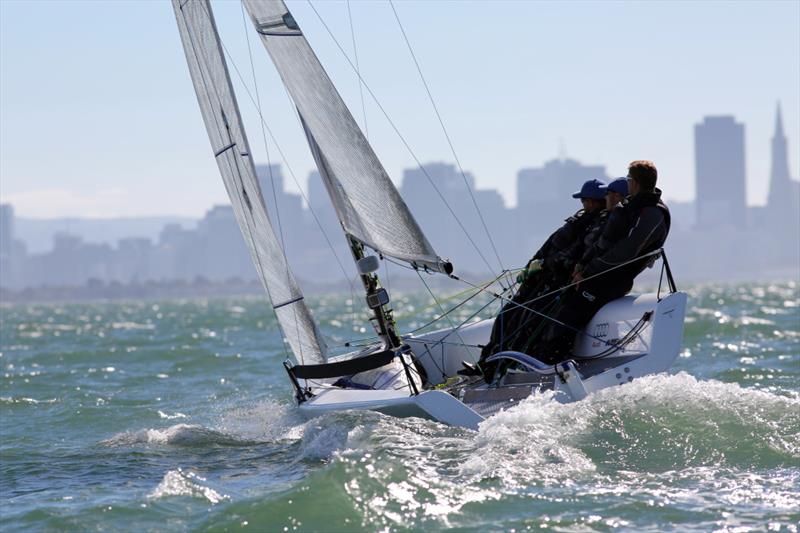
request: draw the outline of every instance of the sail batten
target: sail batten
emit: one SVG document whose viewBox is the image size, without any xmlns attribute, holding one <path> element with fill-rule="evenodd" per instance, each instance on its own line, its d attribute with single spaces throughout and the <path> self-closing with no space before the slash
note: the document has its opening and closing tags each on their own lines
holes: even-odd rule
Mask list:
<svg viewBox="0 0 800 533">
<path fill-rule="evenodd" d="M 320 363 L 326 361 L 326 347 L 287 262 L 284 252 L 270 222 L 257 178 L 244 128 L 214 19 L 208 0 L 172 0 L 189 69 L 215 158 L 237 220 L 261 280 L 269 297 L 286 340 L 300 363 Z"/>
<path fill-rule="evenodd" d="M 434 271 L 449 272 L 451 266 L 439 257 L 417 223 L 310 46 L 296 22 L 282 0 L 244 0 L 244 4 L 262 41 L 296 106 L 315 160 L 344 231 L 353 238 L 382 254 Z"/>
</svg>

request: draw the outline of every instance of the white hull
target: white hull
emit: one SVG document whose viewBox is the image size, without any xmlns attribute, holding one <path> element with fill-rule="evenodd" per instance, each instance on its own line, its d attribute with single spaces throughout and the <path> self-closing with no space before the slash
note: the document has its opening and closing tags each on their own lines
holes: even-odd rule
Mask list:
<svg viewBox="0 0 800 533">
<path fill-rule="evenodd" d="M 401 417 L 424 417 L 448 424 L 475 429 L 485 417 L 510 406 L 539 390 L 555 390 L 555 398 L 562 402 L 577 401 L 598 390 L 627 383 L 639 377 L 667 371 L 680 353 L 687 295 L 679 291 L 658 299 L 655 294 L 624 297 L 609 303 L 600 310 L 584 330 L 589 335 L 578 335 L 574 349 L 577 363 L 561 365 L 559 374 L 545 376 L 531 372 L 513 372 L 506 375 L 499 386 L 489 387 L 484 384 L 463 388 L 453 394 L 439 390 L 425 390 L 414 396 L 407 382 L 400 380 L 385 390 L 371 390 L 331 387 L 311 388 L 313 396 L 301 403 L 298 409 L 308 417 L 336 411 L 367 409 Z M 492 318 L 461 328 L 457 335 L 446 329 L 404 339 L 427 374 L 429 385 L 437 385 L 456 375 L 463 361 L 477 362 L 480 352 L 479 346 L 488 340 L 493 322 Z M 605 357 L 591 360 L 609 349 L 605 342 L 622 338 L 638 325 L 639 330 L 625 346 Z M 648 320 L 642 320 L 647 313 L 651 313 Z"/>
</svg>

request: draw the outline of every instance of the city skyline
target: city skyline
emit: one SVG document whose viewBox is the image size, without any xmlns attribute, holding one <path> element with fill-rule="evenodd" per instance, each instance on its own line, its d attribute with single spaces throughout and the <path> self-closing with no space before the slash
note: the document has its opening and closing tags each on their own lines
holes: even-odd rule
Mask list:
<svg viewBox="0 0 800 533">
<path fill-rule="evenodd" d="M 764 207 L 745 207 L 743 125 L 730 116 L 707 116 L 695 125 L 695 155 L 699 197 L 696 203 L 672 204 L 673 235 L 667 246 L 674 266 L 692 276 L 731 276 L 730 265 L 741 264 L 740 257 L 749 257 L 746 268 L 733 269 L 739 275 L 798 269 L 800 234 L 800 182 L 791 179 L 781 112 L 777 108 L 772 143 L 770 203 Z M 432 163 L 404 170 L 399 190 L 434 248 L 451 260 L 459 272 L 487 273 L 522 265 L 563 218 L 580 207 L 571 195 L 588 178 L 612 179 L 604 165 L 586 165 L 571 159 L 552 159 L 540 167 L 519 169 L 516 185 L 526 202 L 508 209 L 497 190 L 476 188 L 474 175 L 448 163 Z M 174 221 L 162 225 L 156 238 L 125 234 L 115 245 L 61 232 L 53 233 L 53 250 L 35 252 L 16 234 L 13 208 L 8 204 L 0 204 L 0 265 L 5 289 L 33 286 L 79 286 L 83 283 L 134 283 L 206 279 L 217 282 L 254 279 L 255 272 L 230 204 L 212 206 L 191 228 Z M 286 189 L 284 172 L 280 165 L 256 165 L 256 173 L 272 224 L 299 279 L 325 283 L 352 278 L 355 273 L 335 214 L 318 173 L 310 173 L 307 188 L 314 211 L 304 208 L 301 196 Z M 702 257 L 693 252 L 699 248 L 709 253 Z"/>
<path fill-rule="evenodd" d="M 485 14 L 478 4 L 402 3 L 397 6 L 462 162 L 474 175 L 478 189 L 498 189 L 507 205 L 516 205 L 516 170 L 544 163 L 560 144 L 571 158 L 603 165 L 616 176 L 632 158 L 652 158 L 674 186 L 665 187 L 669 199 L 688 200 L 694 196 L 691 128 L 697 116 L 731 114 L 746 125 L 746 174 L 749 205 L 760 205 L 767 199 L 772 112 L 776 100 L 782 101 L 791 169 L 800 165 L 800 32 L 798 3 L 751 2 L 674 4 L 500 2 L 493 9 L 503 20 L 503 39 L 476 39 L 469 29 L 483 22 Z M 17 205 L 22 217 L 86 216 L 92 217 L 165 214 L 199 216 L 208 206 L 226 199 L 205 139 L 168 2 L 57 3 L 2 2 L 1 52 L 0 197 Z M 453 161 L 386 3 L 360 2 L 352 5 L 362 72 L 423 161 Z M 274 129 L 299 181 L 314 167 L 303 136 L 263 50 L 253 48 L 268 124 Z M 364 123 L 355 77 L 307 3 L 293 2 L 291 8 L 360 124 Z M 413 162 L 369 99 L 366 103 L 369 138 L 396 183 Z M 215 2 L 219 28 L 232 55 L 245 68 L 248 53 L 238 4 Z M 317 7 L 333 33 L 351 51 L 345 2 L 324 2 Z M 267 162 L 253 109 L 239 80 L 235 79 L 257 160 Z M 112 32 L 103 30 L 110 20 L 122 21 Z M 287 176 L 287 189 L 295 190 L 294 180 Z M 447 24 L 447 39 L 442 40 L 440 28 Z M 279 162 L 271 145 L 272 162 Z"/>
<path fill-rule="evenodd" d="M 731 127 L 737 128 L 735 146 L 720 146 L 720 150 L 729 148 L 738 159 L 734 162 L 724 160 L 726 153 L 718 151 L 717 159 L 713 164 L 725 162 L 726 170 L 734 170 L 737 174 L 737 190 L 744 192 L 744 207 L 765 207 L 776 190 L 791 192 L 779 187 L 768 188 L 765 203 L 748 202 L 746 174 L 744 167 L 746 148 L 746 124 L 738 122 L 734 115 L 705 115 L 702 123 L 694 123 L 695 146 L 692 152 L 695 157 L 693 177 L 693 189 L 697 190 L 703 178 L 698 178 L 703 172 L 696 158 L 698 149 L 698 132 L 711 128 L 724 132 Z M 564 163 L 568 166 L 577 164 L 575 169 L 582 174 L 576 175 L 568 169 L 562 175 L 571 177 L 596 175 L 598 179 L 612 179 L 618 175 L 606 171 L 607 166 L 600 162 L 594 162 L 586 168 L 576 159 L 563 153 L 542 162 L 542 167 L 527 166 L 517 170 L 514 183 L 516 204 L 511 204 L 503 195 L 499 188 L 485 187 L 481 190 L 490 191 L 509 209 L 534 206 L 548 209 L 547 203 L 556 198 L 551 194 L 543 198 L 532 188 L 520 183 L 540 175 L 550 166 Z M 321 182 L 315 185 L 319 178 L 316 168 L 309 171 L 300 190 L 296 185 L 297 175 L 289 180 L 281 170 L 272 177 L 266 169 L 271 166 L 281 168 L 281 163 L 268 164 L 263 162 L 255 165 L 266 172 L 259 177 L 263 189 L 270 193 L 264 196 L 268 207 L 274 206 L 270 179 L 274 179 L 278 191 L 296 195 L 299 203 L 293 207 L 308 209 L 308 199 L 314 208 L 326 209 L 329 200 Z M 770 137 L 771 153 L 762 181 L 770 186 L 776 170 L 783 180 L 797 182 L 792 173 L 790 142 L 786 136 L 781 103 L 777 102 L 774 109 L 772 133 Z M 160 218 L 193 219 L 198 220 L 211 208 L 216 205 L 230 203 L 227 195 L 221 200 L 204 207 L 200 215 L 177 215 L 173 213 L 160 213 L 142 216 L 102 217 L 64 215 L 49 217 L 33 217 L 17 212 L 17 218 L 40 219 L 79 219 Z M 419 166 L 411 165 L 400 172 L 401 179 L 393 180 L 400 191 L 408 176 L 420 172 Z M 665 198 L 677 203 L 690 203 L 701 206 L 696 197 L 675 200 L 667 188 L 664 192 Z M 476 192 L 478 180 L 472 172 L 465 169 L 466 176 L 472 190 Z M 552 181 L 557 176 L 549 175 L 550 185 L 561 194 L 567 194 L 563 184 Z M 455 164 L 445 160 L 436 160 L 423 163 L 426 168 Z M 706 184 L 708 192 L 718 191 L 725 182 L 724 180 Z M 774 169 L 777 154 L 781 163 Z M 459 177 L 459 187 L 463 187 L 463 180 Z M 3 197 L 3 203 L 14 204 Z M 779 192 L 774 201 L 785 194 Z"/>
</svg>

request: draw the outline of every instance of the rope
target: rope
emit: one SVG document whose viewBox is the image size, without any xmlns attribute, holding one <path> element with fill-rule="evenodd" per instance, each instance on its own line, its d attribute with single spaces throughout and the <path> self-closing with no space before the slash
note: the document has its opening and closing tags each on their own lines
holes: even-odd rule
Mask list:
<svg viewBox="0 0 800 533">
<path fill-rule="evenodd" d="M 649 257 L 656 256 L 663 253 L 663 248 L 659 248 L 608 269 L 588 277 L 580 281 L 571 283 L 563 287 L 547 293 L 522 303 L 515 302 L 511 299 L 496 293 L 487 290 L 453 275 L 449 276 L 457 281 L 461 281 L 484 292 L 486 292 L 497 298 L 504 300 L 516 307 L 525 309 L 575 332 L 589 337 L 604 343 L 605 345 L 613 346 L 613 344 L 599 337 L 588 333 L 583 330 L 567 324 L 540 312 L 528 306 L 529 304 L 551 295 L 561 292 L 585 282 L 642 259 Z"/>
<path fill-rule="evenodd" d="M 419 75 L 448 144 L 470 196 L 472 202 L 478 215 L 484 230 L 499 264 L 501 271 L 505 270 L 501 259 L 484 218 L 462 166 L 453 144 L 427 82 L 423 74 L 419 63 L 392 0 L 388 0 L 394 15 Z"/>
<path fill-rule="evenodd" d="M 356 69 L 359 80 L 359 89 L 365 133 L 365 135 L 369 140 L 369 136 L 365 101 L 363 91 L 363 85 L 361 81 L 358 54 L 355 34 L 350 0 L 346 2 L 351 35 Z"/>
<path fill-rule="evenodd" d="M 315 7 L 311 0 L 306 0 L 335 44 L 366 89 L 404 146 L 416 163 L 459 226 L 490 272 L 495 272 L 477 245 L 470 235 L 468 231 L 433 180 L 405 138 L 391 119 L 388 113 L 370 87 L 359 73 L 356 67 L 330 29 L 325 21 Z"/>
<path fill-rule="evenodd" d="M 446 313 L 433 292 L 425 281 L 421 275 L 417 270 L 417 275 L 439 308 L 441 313 L 443 317 L 447 317 L 448 322 L 452 328 L 454 327 L 452 322 L 447 312 Z M 459 333 L 458 335 L 459 339 L 463 345 L 465 344 Z"/>
<path fill-rule="evenodd" d="M 409 334 L 414 334 L 430 326 L 456 310 L 483 292 L 476 289 L 474 293 L 451 308 L 442 315 L 437 317 L 425 324 L 409 332 Z M 487 283 L 484 283 L 484 289 L 496 282 L 500 278 L 500 275 Z M 465 292 L 471 291 L 474 289 L 467 289 L 467 290 L 448 297 L 444 300 L 449 300 L 461 295 Z M 435 304 L 428 307 L 428 308 L 435 307 Z"/>
</svg>

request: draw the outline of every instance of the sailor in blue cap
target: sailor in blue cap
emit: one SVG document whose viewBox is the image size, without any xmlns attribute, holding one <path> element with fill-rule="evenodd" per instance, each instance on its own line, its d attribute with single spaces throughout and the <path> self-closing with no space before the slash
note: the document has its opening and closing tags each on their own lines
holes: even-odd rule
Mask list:
<svg viewBox="0 0 800 533">
<path fill-rule="evenodd" d="M 519 288 L 512 300 L 501 311 L 495 321 L 489 342 L 484 346 L 478 368 L 468 365 L 462 373 L 469 375 L 482 373 L 487 377 L 493 376 L 496 364 L 486 365 L 484 359 L 496 352 L 506 349 L 523 350 L 530 340 L 530 333 L 541 321 L 541 312 L 528 310 L 549 307 L 557 297 L 555 290 L 569 282 L 577 261 L 581 258 L 587 233 L 605 209 L 605 183 L 597 179 L 592 179 L 585 182 L 579 191 L 573 194 L 573 198 L 580 199 L 583 209 L 566 219 L 564 224 L 549 237 L 518 276 Z M 545 298 L 538 297 L 546 294 Z"/>
<path fill-rule="evenodd" d="M 577 199 L 586 200 L 604 200 L 606 184 L 602 181 L 597 179 L 592 179 L 585 182 L 584 183 L 579 191 L 573 193 L 572 197 Z M 583 208 L 586 208 L 585 203 Z"/>
<path fill-rule="evenodd" d="M 553 273 L 558 270 L 571 273 L 575 260 L 581 256 L 575 257 L 576 251 L 576 246 L 580 245 L 587 230 L 605 208 L 605 183 L 597 179 L 591 179 L 583 183 L 580 191 L 573 193 L 572 198 L 580 199 L 583 208 L 574 215 L 565 220 L 565 224 L 550 236 L 543 246 L 534 256 L 518 279 L 523 282 L 526 277 L 545 267 Z"/>
<path fill-rule="evenodd" d="M 572 281 L 578 281 L 583 269 L 595 258 L 604 253 L 623 237 L 626 227 L 622 214 L 623 205 L 628 194 L 627 177 L 613 179 L 608 185 L 603 185 L 599 188 L 605 195 L 605 208 L 588 229 L 586 233 L 582 255 L 575 266 Z"/>
<path fill-rule="evenodd" d="M 661 192 L 656 186 L 658 173 L 654 163 L 646 160 L 637 160 L 630 163 L 628 170 L 628 198 L 624 205 L 616 207 L 609 215 L 599 241 L 607 241 L 583 268 L 575 272 L 572 281 L 580 284 L 572 290 L 565 291 L 559 308 L 541 336 L 541 341 L 529 352 L 541 360 L 550 363 L 555 363 L 571 357 L 575 331 L 583 328 L 603 305 L 628 293 L 631 289 L 636 276 L 651 264 L 654 259 L 647 254 L 656 253 L 664 244 L 670 229 L 671 217 L 668 209 L 661 199 Z"/>
<path fill-rule="evenodd" d="M 600 188 L 605 192 L 606 210 L 610 212 L 616 207 L 622 204 L 628 195 L 627 177 L 621 177 L 613 180 L 607 185 Z"/>
</svg>

